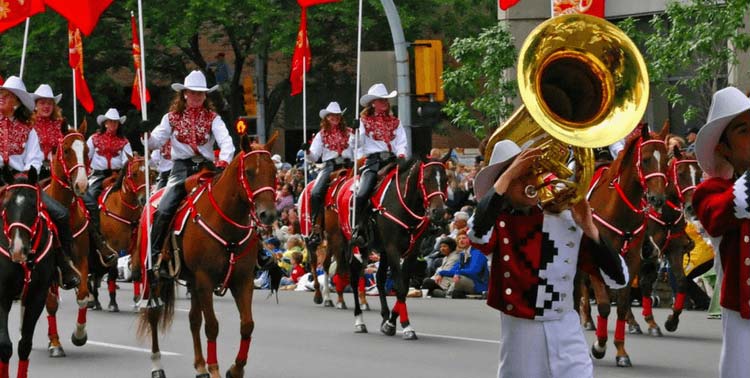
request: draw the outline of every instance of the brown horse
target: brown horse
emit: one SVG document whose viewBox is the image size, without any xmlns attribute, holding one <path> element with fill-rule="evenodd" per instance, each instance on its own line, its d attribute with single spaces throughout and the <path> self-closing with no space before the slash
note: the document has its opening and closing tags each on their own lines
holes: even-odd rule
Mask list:
<svg viewBox="0 0 750 378">
<path fill-rule="evenodd" d="M 603 243 L 620 253 L 625 260 L 632 280 L 635 272 L 639 272 L 641 259 L 640 252 L 646 234 L 647 214 L 652 208 L 659 212 L 665 201 L 667 154 L 665 139 L 670 129 L 666 124 L 659 135 L 653 135 L 644 127 L 628 139 L 624 148 L 612 164 L 593 185 L 589 197 L 594 218 Z M 607 332 L 607 318 L 610 312 L 610 297 L 605 283 L 599 274 L 591 274 L 591 283 L 596 297 L 599 315 L 597 321 L 597 340 L 592 346 L 592 355 L 597 358 L 602 358 L 606 352 Z M 624 346 L 625 325 L 630 305 L 630 282 L 625 288 L 614 291 L 617 302 L 617 322 L 614 342 L 617 349 L 616 361 L 618 366 L 633 366 Z"/>
<path fill-rule="evenodd" d="M 115 182 L 108 186 L 104 184 L 104 189 L 99 198 L 99 204 L 101 217 L 100 226 L 105 246 L 112 254 L 131 253 L 131 248 L 135 243 L 137 227 L 141 213 L 146 201 L 146 174 L 151 172 L 146 166 L 144 157 L 128 157 L 128 161 L 121 170 Z M 109 312 L 119 312 L 119 307 L 116 301 L 116 279 L 118 275 L 117 266 L 105 267 L 99 264 L 92 268 L 92 274 L 90 290 L 93 296 L 94 309 L 102 309 L 98 297 L 98 288 L 104 273 L 108 274 L 107 286 L 110 299 L 108 306 Z M 151 174 L 151 183 L 156 175 Z M 137 270 L 134 280 L 138 280 Z"/>
<path fill-rule="evenodd" d="M 431 225 L 442 220 L 445 210 L 445 201 L 447 197 L 447 179 L 445 163 L 450 157 L 450 152 L 438 159 L 413 159 L 400 163 L 385 175 L 371 199 L 374 212 L 369 248 L 380 252 L 380 261 L 376 276 L 381 308 L 381 332 L 389 336 L 396 335 L 396 319 L 400 318 L 404 340 L 417 340 L 416 332 L 410 323 L 405 302 L 410 278 L 417 258 L 416 250 L 425 234 L 432 231 Z M 348 254 L 351 282 L 358 282 L 364 267 L 364 254 L 356 255 L 351 249 Z M 338 209 L 348 209 L 353 195 L 350 189 L 355 179 L 348 179 L 336 198 Z M 366 333 L 367 329 L 363 318 L 358 296 L 355 291 L 354 296 L 355 333 Z M 393 310 L 389 308 L 386 298 L 385 282 L 389 269 L 397 297 Z M 348 211 L 343 213 L 339 211 L 339 222 L 347 238 L 352 238 Z"/>
<path fill-rule="evenodd" d="M 684 255 L 692 250 L 695 244 L 685 232 L 686 224 L 687 208 L 691 207 L 692 195 L 702 175 L 702 171 L 693 156 L 682 154 L 679 149 L 675 147 L 674 158 L 670 160 L 668 171 L 669 184 L 667 188 L 667 202 L 660 214 L 653 212 L 649 213 L 649 223 L 647 233 L 652 244 L 669 262 L 677 284 L 677 292 L 672 312 L 665 323 L 665 328 L 671 332 L 675 331 L 679 322 L 679 318 L 684 306 L 688 282 L 683 267 Z M 662 336 L 662 332 L 653 317 L 651 296 L 658 273 L 658 261 L 656 253 L 644 254 L 639 277 L 639 285 L 641 290 L 644 321 L 648 322 L 648 334 L 654 336 Z M 630 333 L 640 333 L 640 327 L 633 317 L 629 325 Z"/>
<path fill-rule="evenodd" d="M 219 377 L 217 354 L 218 321 L 213 309 L 213 294 L 224 295 L 227 289 L 231 290 L 240 314 L 240 348 L 233 365 L 226 373 L 226 377 L 243 377 L 254 325 L 252 315 L 253 277 L 260 247 L 257 228 L 270 226 L 277 216 L 274 199 L 276 169 L 269 152 L 276 138 L 275 134 L 266 145 L 251 145 L 244 136 L 241 141 L 242 153 L 238 154 L 221 175 L 202 185 L 187 198 L 183 210 L 179 211 L 175 223 L 175 232 L 162 250 L 162 257 L 171 256 L 176 274 L 187 282 L 191 293 L 191 307 L 189 313 L 190 329 L 193 337 L 194 355 L 193 365 L 199 377 Z M 156 293 L 148 293 L 154 297 L 159 296 L 164 303 L 162 307 L 149 307 L 142 312 L 139 323 L 139 335 L 144 336 L 150 332 L 152 341 L 152 377 L 166 377 L 160 361 L 157 331 L 159 324 L 163 328 L 171 322 L 174 310 L 174 289 L 172 280 L 161 279 Z M 203 357 L 200 329 L 204 317 L 207 342 L 207 358 Z M 140 268 L 140 258 L 135 258 L 136 269 Z"/>
<path fill-rule="evenodd" d="M 76 329 L 71 338 L 74 345 L 81 346 L 85 344 L 87 339 L 86 328 L 86 312 L 87 298 L 89 294 L 88 285 L 89 266 L 88 261 L 89 249 L 88 216 L 81 197 L 86 192 L 88 185 L 86 174 L 86 162 L 85 158 L 88 154 L 85 139 L 86 123 L 85 120 L 77 130 L 68 130 L 60 143 L 50 164 L 51 180 L 45 191 L 48 195 L 63 205 L 67 204 L 70 214 L 70 223 L 74 239 L 72 260 L 81 277 L 81 282 L 78 288 L 76 297 L 79 308 Z M 65 353 L 59 339 L 56 317 L 58 305 L 57 285 L 53 285 L 50 290 L 46 304 L 48 316 L 49 353 L 50 357 L 64 357 Z"/>
<path fill-rule="evenodd" d="M 335 307 L 342 310 L 347 308 L 344 298 L 344 291 L 349 279 L 349 263 L 346 257 L 347 241 L 339 223 L 339 210 L 335 203 L 335 198 L 345 182 L 352 174 L 352 169 L 342 169 L 332 172 L 328 192 L 325 197 L 325 205 L 321 216 L 317 217 L 315 226 L 322 231 L 326 243 L 325 256 L 322 264 L 324 272 L 323 287 L 321 292 L 321 285 L 318 279 L 313 279 L 314 291 L 314 303 L 319 304 L 323 303 L 325 307 L 334 307 L 334 303 L 330 298 L 329 269 L 332 261 L 336 260 L 336 286 L 337 300 Z M 300 196 L 299 206 L 300 222 L 303 234 L 307 235 L 311 233 L 309 201 L 310 194 L 316 182 L 312 181 L 305 188 Z M 309 253 L 310 270 L 313 275 L 318 264 L 316 250 L 323 240 L 314 237 L 306 239 L 306 246 Z M 352 285 L 352 289 L 358 291 L 360 304 L 364 310 L 370 310 L 364 291 L 359 285 Z"/>
</svg>

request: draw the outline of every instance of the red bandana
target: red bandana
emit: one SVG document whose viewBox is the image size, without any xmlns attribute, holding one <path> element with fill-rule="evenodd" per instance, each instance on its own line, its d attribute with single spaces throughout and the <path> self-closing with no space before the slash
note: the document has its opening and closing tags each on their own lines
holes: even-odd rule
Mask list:
<svg viewBox="0 0 750 378">
<path fill-rule="evenodd" d="M 171 140 L 167 140 L 167 142 L 161 147 L 160 152 L 163 158 L 167 160 L 171 160 Z"/>
<path fill-rule="evenodd" d="M 29 134 L 32 129 L 30 126 L 16 119 L 12 120 L 4 116 L 0 116 L 0 153 L 6 166 L 8 164 L 10 156 L 23 154 Z"/>
<path fill-rule="evenodd" d="M 211 132 L 212 121 L 216 117 L 216 113 L 202 107 L 188 108 L 182 114 L 173 112 L 169 113 L 169 121 L 172 127 L 174 135 L 178 141 L 191 147 L 195 153 L 198 153 L 198 146 L 204 145 L 208 142 L 208 138 Z"/>
<path fill-rule="evenodd" d="M 385 114 L 379 115 L 377 114 L 372 116 L 363 116 L 361 119 L 364 124 L 366 133 L 374 140 L 382 141 L 388 144 L 395 138 L 395 132 L 400 123 L 399 119 L 391 115 Z"/>
<path fill-rule="evenodd" d="M 349 144 L 349 131 L 345 127 L 343 131 L 339 127 L 335 127 L 326 131 L 321 131 L 322 135 L 322 140 L 325 147 L 332 151 L 336 152 L 340 155 L 344 150 L 348 148 Z"/>
<path fill-rule="evenodd" d="M 124 137 L 120 137 L 115 134 L 107 132 L 102 133 L 97 133 L 92 137 L 92 141 L 98 155 L 103 156 L 107 161 L 108 168 L 111 168 L 111 159 L 117 156 L 119 156 L 123 148 L 128 144 L 128 140 Z"/>
<path fill-rule="evenodd" d="M 37 118 L 33 126 L 34 129 L 38 135 L 40 142 L 40 146 L 44 154 L 45 161 L 51 154 L 55 152 L 63 137 L 63 134 L 61 128 L 62 120 L 53 120 L 48 117 L 40 118 Z"/>
</svg>

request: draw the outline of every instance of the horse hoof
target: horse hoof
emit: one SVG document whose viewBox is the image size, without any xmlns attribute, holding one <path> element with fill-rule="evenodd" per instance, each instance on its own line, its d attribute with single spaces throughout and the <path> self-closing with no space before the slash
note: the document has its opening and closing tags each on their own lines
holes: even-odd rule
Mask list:
<svg viewBox="0 0 750 378">
<path fill-rule="evenodd" d="M 158 369 L 160 370 L 155 370 L 151 372 L 151 378 L 166 378 L 166 375 L 163 369 Z"/>
<path fill-rule="evenodd" d="M 583 328 L 586 330 L 590 331 L 594 331 L 597 329 L 592 321 L 588 321 L 583 324 Z"/>
<path fill-rule="evenodd" d="M 323 303 L 323 301 L 322 296 L 314 296 L 314 302 L 315 304 L 319 304 Z"/>
<path fill-rule="evenodd" d="M 334 307 L 333 301 L 331 300 L 326 300 L 324 303 L 324 307 Z"/>
<path fill-rule="evenodd" d="M 62 346 L 50 346 L 49 349 L 49 357 L 52 358 L 59 358 L 66 357 L 66 355 Z"/>
<path fill-rule="evenodd" d="M 342 310 L 346 310 L 347 308 L 347 304 L 346 306 L 345 302 L 340 302 L 336 304 L 336 308 Z"/>
<path fill-rule="evenodd" d="M 84 334 L 82 338 L 77 338 L 74 332 L 71 337 L 71 341 L 74 346 L 78 346 L 79 347 L 85 345 L 87 342 L 87 334 Z"/>
<path fill-rule="evenodd" d="M 361 324 L 359 325 L 355 325 L 355 333 L 369 333 L 365 324 Z"/>
<path fill-rule="evenodd" d="M 674 317 L 670 314 L 668 318 L 665 322 L 665 329 L 670 332 L 675 332 L 678 327 L 679 321 L 679 317 Z"/>
<path fill-rule="evenodd" d="M 111 312 L 119 312 L 119 305 L 118 307 L 117 303 L 111 302 L 108 306 L 108 311 Z"/>
<path fill-rule="evenodd" d="M 418 338 L 415 331 L 411 330 L 407 331 L 404 331 L 403 335 L 403 339 L 406 340 L 417 340 Z"/>
<path fill-rule="evenodd" d="M 616 363 L 617 367 L 632 367 L 632 364 L 630 359 L 627 355 L 625 356 L 616 356 Z"/>
<path fill-rule="evenodd" d="M 648 330 L 648 334 L 649 336 L 658 337 L 662 337 L 663 335 L 661 329 L 657 326 L 655 327 L 650 327 Z"/>
<path fill-rule="evenodd" d="M 371 309 L 368 303 L 365 303 L 360 306 L 362 312 L 363 311 L 371 311 Z"/>
<path fill-rule="evenodd" d="M 396 327 L 395 325 L 391 323 L 386 321 L 381 326 L 381 332 L 386 335 L 389 336 L 394 336 L 396 332 Z"/>
<path fill-rule="evenodd" d="M 628 330 L 629 334 L 643 334 L 641 327 L 640 328 L 639 324 L 635 323 L 636 324 L 629 324 L 628 326 Z"/>
<path fill-rule="evenodd" d="M 99 301 L 89 301 L 87 305 L 88 308 L 94 311 L 101 311 L 102 309 L 102 307 Z"/>
<path fill-rule="evenodd" d="M 606 352 L 606 346 L 599 349 L 597 345 L 597 342 L 595 341 L 591 348 L 591 353 L 593 357 L 597 359 L 601 359 L 605 356 Z"/>
</svg>

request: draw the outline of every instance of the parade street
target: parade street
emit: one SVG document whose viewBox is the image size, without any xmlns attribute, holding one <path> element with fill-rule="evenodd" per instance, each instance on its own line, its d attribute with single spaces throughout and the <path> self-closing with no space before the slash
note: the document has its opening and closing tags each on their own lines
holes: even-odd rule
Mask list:
<svg viewBox="0 0 750 378">
<path fill-rule="evenodd" d="M 313 305 L 311 293 L 280 292 L 278 305 L 273 299 L 266 299 L 267 291 L 255 291 L 253 312 L 256 323 L 245 376 L 261 378 L 306 377 L 346 378 L 353 377 L 443 377 L 462 378 L 495 377 L 497 367 L 499 324 L 499 313 L 487 307 L 484 301 L 428 298 L 408 298 L 409 314 L 420 340 L 406 341 L 399 336 L 387 337 L 378 332 L 380 318 L 377 297 L 367 297 L 374 310 L 364 314 L 370 334 L 353 334 L 353 312 Z M 131 306 L 132 285 L 121 281 L 118 296 L 122 313 L 88 312 L 89 343 L 79 349 L 70 344 L 70 337 L 76 313 L 72 292 L 64 292 L 58 323 L 67 358 L 51 359 L 47 356 L 46 318 L 43 313 L 36 330 L 29 374 L 33 377 L 122 378 L 150 376 L 150 344 L 136 340 L 137 317 Z M 644 335 L 626 336 L 626 346 L 635 367 L 627 369 L 615 367 L 612 342 L 614 321 L 610 315 L 610 341 L 605 359 L 594 361 L 595 377 L 716 377 L 721 344 L 721 320 L 707 320 L 704 312 L 684 311 L 678 331 L 657 339 Z M 173 326 L 161 340 L 162 360 L 168 377 L 192 377 L 196 374 L 192 368 L 193 354 L 188 322 L 189 301 L 180 287 Z M 222 377 L 233 360 L 239 344 L 237 310 L 230 295 L 223 298 L 215 297 L 215 307 L 220 325 L 218 353 Z M 12 340 L 18 340 L 18 307 L 15 303 L 9 324 Z M 654 309 L 655 316 L 662 325 L 668 313 L 665 309 Z M 15 349 L 11 364 L 11 376 L 15 376 L 17 357 Z M 585 332 L 589 344 L 594 337 L 594 332 Z M 347 304 L 352 305 L 351 294 L 346 293 Z M 101 302 L 106 309 L 106 289 Z M 640 320 L 640 307 L 633 311 Z"/>
</svg>

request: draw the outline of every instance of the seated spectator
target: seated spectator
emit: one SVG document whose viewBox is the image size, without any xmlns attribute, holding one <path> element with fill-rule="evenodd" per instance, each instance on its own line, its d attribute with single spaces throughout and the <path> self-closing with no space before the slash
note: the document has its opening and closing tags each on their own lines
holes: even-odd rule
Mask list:
<svg viewBox="0 0 750 378">
<path fill-rule="evenodd" d="M 444 277 L 451 277 L 451 281 L 447 291 L 447 295 L 453 298 L 464 298 L 469 294 L 480 294 L 487 290 L 489 277 L 487 259 L 482 252 L 477 249 L 472 247 L 469 238 L 466 234 L 459 234 L 456 239 L 457 243 L 457 250 L 460 256 L 457 262 L 450 271 L 443 271 L 438 274 Z"/>
<path fill-rule="evenodd" d="M 306 263 L 308 259 L 307 257 L 307 253 L 304 242 L 301 236 L 296 234 L 294 235 L 290 235 L 288 239 L 286 244 L 287 250 L 282 253 L 277 251 L 276 255 L 278 262 L 279 267 L 281 267 L 288 276 L 292 272 L 292 255 L 296 252 L 300 252 L 303 256 L 303 263 Z"/>
<path fill-rule="evenodd" d="M 461 211 L 454 212 L 453 222 L 449 226 L 449 236 L 454 239 L 461 233 L 468 233 L 468 224 L 469 214 L 465 212 Z"/>
<path fill-rule="evenodd" d="M 285 211 L 287 208 L 294 207 L 293 189 L 292 185 L 287 183 L 287 184 L 282 185 L 281 190 L 277 192 L 276 199 L 276 210 L 279 212 Z"/>
<path fill-rule="evenodd" d="M 439 250 L 442 257 L 440 260 L 442 263 L 437 269 L 435 274 L 431 277 L 427 278 L 423 281 L 422 289 L 428 289 L 428 295 L 441 298 L 445 296 L 451 282 L 449 279 L 443 279 L 443 277 L 440 273 L 444 271 L 450 271 L 459 259 L 459 254 L 456 250 L 457 244 L 455 240 L 449 237 L 445 237 L 439 240 Z"/>
<path fill-rule="evenodd" d="M 291 257 L 292 261 L 292 267 L 291 272 L 289 277 L 282 277 L 280 285 L 282 290 L 294 290 L 296 287 L 299 280 L 306 272 L 302 265 L 303 261 L 303 256 L 301 252 L 293 252 Z"/>
</svg>

